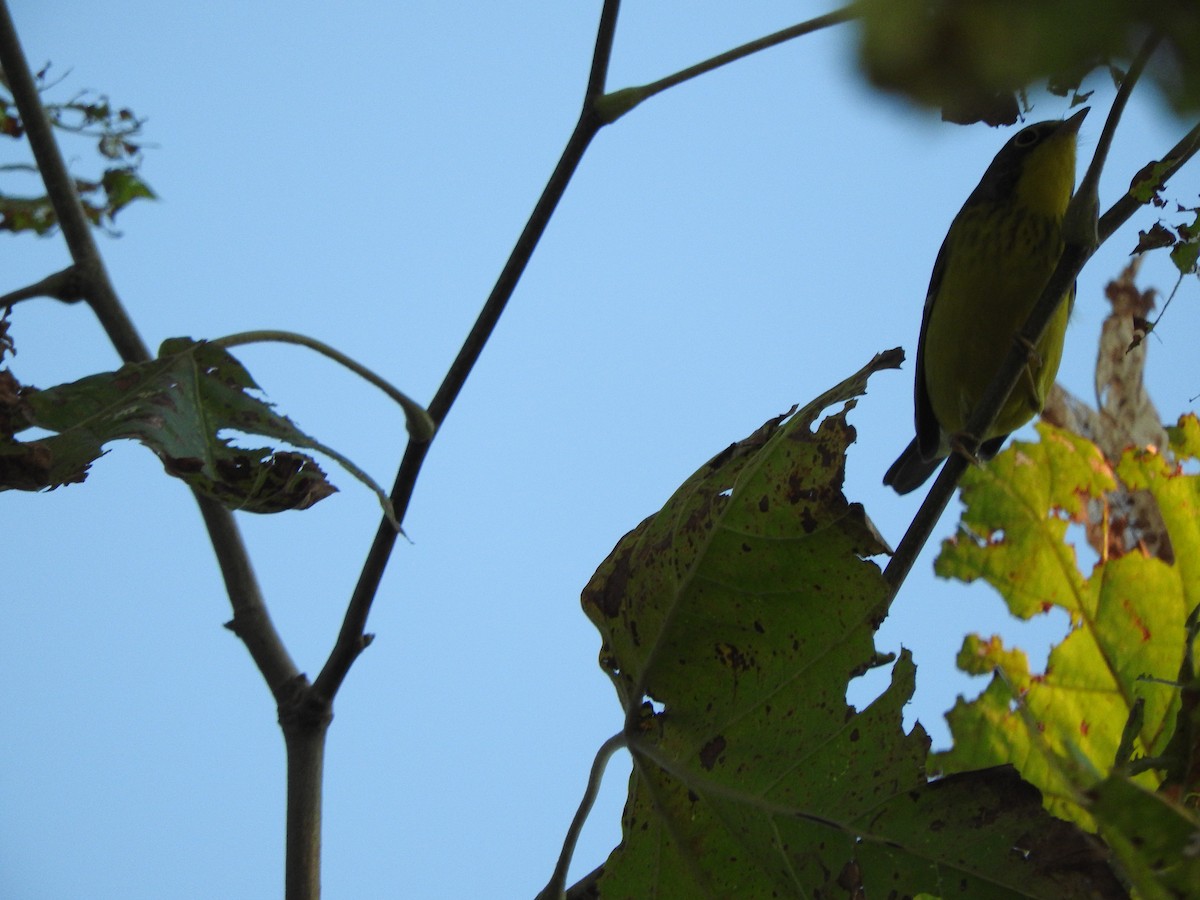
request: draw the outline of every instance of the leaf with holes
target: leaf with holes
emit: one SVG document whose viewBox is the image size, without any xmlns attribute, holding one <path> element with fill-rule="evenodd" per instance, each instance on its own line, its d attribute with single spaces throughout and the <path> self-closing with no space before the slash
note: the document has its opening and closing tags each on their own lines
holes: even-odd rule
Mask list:
<svg viewBox="0 0 1200 900">
<path fill-rule="evenodd" d="M 307 508 L 335 491 L 313 458 L 288 450 L 236 447 L 223 434 L 231 432 L 264 436 L 329 455 L 376 492 L 387 511 L 391 508 L 382 489 L 344 457 L 300 431 L 290 419 L 275 412 L 270 404 L 248 393 L 258 388 L 246 369 L 222 347 L 178 337 L 163 343 L 158 358 L 44 390 L 23 388 L 13 402 L 23 418 L 14 433 L 34 425 L 55 433 L 26 444 L 8 440 L 3 455 L 13 458 L 17 475 L 0 484 L 3 488 L 36 489 L 82 480 L 107 443 L 120 438 L 136 439 L 158 454 L 167 472 L 228 507 L 263 513 Z M 29 474 L 33 463 L 41 463 L 41 479 Z"/>
<path fill-rule="evenodd" d="M 937 758 L 941 769 L 952 772 L 1011 762 L 1046 795 L 1049 810 L 1091 828 L 1095 824 L 1080 796 L 1114 769 L 1123 734 L 1139 700 L 1141 720 L 1132 747 L 1140 756 L 1161 754 L 1174 731 L 1180 691 L 1174 686 L 1186 651 L 1186 619 L 1200 592 L 1185 569 L 1135 551 L 1121 555 L 1115 550 L 1084 575 L 1065 536 L 1069 523 L 1084 516 L 1088 502 L 1104 504 L 1117 483 L 1099 450 L 1085 439 L 1042 424 L 1039 443 L 1017 442 L 986 466 L 966 473 L 961 492 L 966 509 L 958 536 L 945 542 L 936 564 L 938 575 L 969 581 L 979 578 L 994 586 L 1017 617 L 1029 618 L 1057 607 L 1070 614 L 1071 630 L 1050 653 L 1044 673 L 1032 672 L 1023 652 L 1005 649 L 999 638 L 968 637 L 959 656 L 959 668 L 975 674 L 996 673 L 987 689 L 975 700 L 960 699 L 948 716 L 955 746 Z M 1125 488 L 1150 490 L 1162 511 L 1177 558 L 1189 558 L 1200 549 L 1200 530 L 1192 512 L 1200 481 L 1180 474 L 1162 455 L 1152 450 L 1127 453 L 1119 469 Z M 1161 777 L 1147 770 L 1136 780 L 1153 789 Z"/>
</svg>

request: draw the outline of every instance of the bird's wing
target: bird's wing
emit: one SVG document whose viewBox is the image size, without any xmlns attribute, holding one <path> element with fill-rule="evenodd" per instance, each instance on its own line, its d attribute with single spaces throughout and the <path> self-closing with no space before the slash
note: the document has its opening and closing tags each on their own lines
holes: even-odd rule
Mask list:
<svg viewBox="0 0 1200 900">
<path fill-rule="evenodd" d="M 937 453 L 941 439 L 941 427 L 935 416 L 925 381 L 924 358 L 926 336 L 932 309 L 943 279 L 949 252 L 948 246 L 954 232 L 952 227 L 945 238 L 937 255 L 933 269 L 924 307 L 915 364 L 914 399 L 916 438 L 922 457 L 932 459 Z"/>
</svg>

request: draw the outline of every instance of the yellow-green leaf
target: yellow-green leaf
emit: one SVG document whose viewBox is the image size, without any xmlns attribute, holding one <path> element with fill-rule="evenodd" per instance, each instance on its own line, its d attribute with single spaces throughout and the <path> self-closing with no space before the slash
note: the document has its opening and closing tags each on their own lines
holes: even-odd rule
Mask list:
<svg viewBox="0 0 1200 900">
<path fill-rule="evenodd" d="M 1073 548 L 1064 542 L 1066 527 L 1087 502 L 1100 504 L 1116 483 L 1098 451 L 1084 439 L 1041 424 L 1038 444 L 1016 443 L 994 461 L 964 478 L 964 533 L 944 545 L 936 567 L 940 574 L 965 580 L 982 577 L 998 590 L 1014 613 L 1024 618 L 1056 606 L 1070 613 L 1071 630 L 1050 653 L 1044 673 L 1030 673 L 1023 653 L 1004 649 L 997 639 L 967 638 L 959 667 L 977 674 L 993 669 L 993 681 L 976 701 L 960 699 L 948 716 L 955 746 L 937 759 L 946 772 L 1010 762 L 1045 794 L 1049 809 L 1093 828 L 1081 794 L 1112 771 L 1123 731 L 1137 700 L 1146 705 L 1133 748 L 1138 756 L 1154 756 L 1162 751 L 1172 736 L 1180 691 L 1173 683 L 1179 676 L 1187 638 L 1186 618 L 1196 604 L 1193 572 L 1196 546 L 1195 477 L 1182 475 L 1154 451 L 1127 454 L 1118 469 L 1128 489 L 1147 488 L 1158 499 L 1179 563 L 1173 566 L 1138 552 L 1098 562 L 1087 574 L 1079 570 Z M 1147 770 L 1138 781 L 1153 788 L 1160 776 Z"/>
</svg>

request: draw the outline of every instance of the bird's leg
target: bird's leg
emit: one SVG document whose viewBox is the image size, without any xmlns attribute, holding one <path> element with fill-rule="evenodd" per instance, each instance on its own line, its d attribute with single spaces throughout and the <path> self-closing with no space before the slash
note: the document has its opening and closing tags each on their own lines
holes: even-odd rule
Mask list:
<svg viewBox="0 0 1200 900">
<path fill-rule="evenodd" d="M 951 452 L 962 456 L 972 465 L 979 466 L 981 461 L 975 451 L 969 448 L 978 446 L 980 442 L 972 435 L 966 432 L 959 432 L 949 436 L 949 445 Z"/>
<path fill-rule="evenodd" d="M 1039 390 L 1036 375 L 1036 371 L 1040 370 L 1043 364 L 1042 357 L 1036 346 L 1021 335 L 1017 335 L 1016 342 L 1026 352 L 1026 363 L 1022 370 L 1021 379 L 1024 383 L 1030 397 L 1039 398 Z M 1033 410 L 1040 413 L 1041 404 Z"/>
</svg>

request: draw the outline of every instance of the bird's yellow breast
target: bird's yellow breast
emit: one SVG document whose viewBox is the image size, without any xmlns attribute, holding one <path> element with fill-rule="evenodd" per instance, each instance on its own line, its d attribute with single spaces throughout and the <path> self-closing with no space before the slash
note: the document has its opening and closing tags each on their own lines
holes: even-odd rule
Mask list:
<svg viewBox="0 0 1200 900">
<path fill-rule="evenodd" d="M 945 436 L 963 431 L 970 415 L 995 375 L 1052 272 L 1062 250 L 1061 225 L 1062 209 L 1049 216 L 1013 205 L 999 208 L 988 203 L 964 209 L 952 227 L 946 249 L 946 267 L 929 311 L 926 335 L 925 380 L 932 409 Z M 1015 387 L 984 441 L 1014 431 L 1041 410 L 1058 368 L 1069 309 L 1066 302 L 1061 305 L 1030 361 L 1029 369 Z"/>
</svg>

